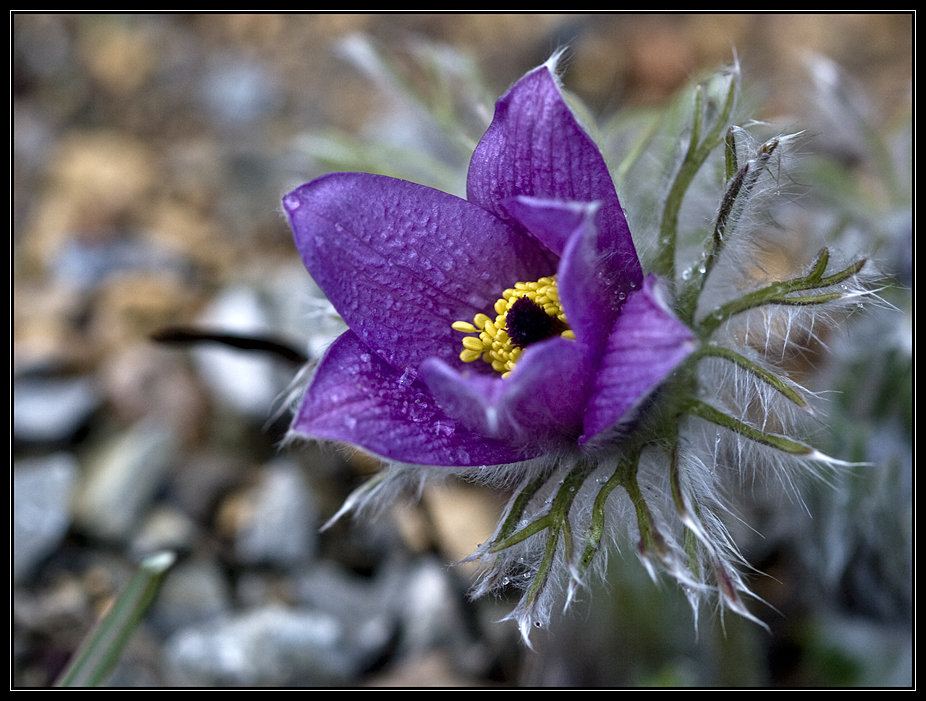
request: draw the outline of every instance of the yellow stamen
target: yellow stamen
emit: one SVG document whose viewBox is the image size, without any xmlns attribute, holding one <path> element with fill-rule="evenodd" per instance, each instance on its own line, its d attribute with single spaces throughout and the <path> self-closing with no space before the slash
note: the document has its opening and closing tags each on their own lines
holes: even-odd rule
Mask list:
<svg viewBox="0 0 926 701">
<path fill-rule="evenodd" d="M 475 316 L 472 323 L 461 321 L 454 322 L 451 328 L 463 333 L 479 335 L 465 337 L 462 342 L 464 350 L 459 354 L 462 361 L 469 363 L 481 358 L 504 377 L 510 373 L 524 348 L 513 342 L 508 333 L 507 318 L 509 311 L 520 298 L 528 298 L 547 315 L 567 327 L 559 335 L 574 340 L 575 334 L 569 327 L 559 298 L 555 275 L 530 282 L 516 282 L 513 288 L 506 289 L 494 305 L 495 319 L 481 313 Z"/>
</svg>

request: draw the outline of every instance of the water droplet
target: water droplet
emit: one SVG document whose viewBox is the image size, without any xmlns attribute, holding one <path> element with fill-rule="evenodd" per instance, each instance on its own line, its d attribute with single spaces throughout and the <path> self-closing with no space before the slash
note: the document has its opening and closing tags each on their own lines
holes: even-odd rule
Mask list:
<svg viewBox="0 0 926 701">
<path fill-rule="evenodd" d="M 283 202 L 285 208 L 291 211 L 295 210 L 299 208 L 301 204 L 301 202 L 295 194 L 291 193 L 284 197 Z"/>
<path fill-rule="evenodd" d="M 625 292 L 621 291 L 618 295 L 618 299 L 622 301 L 626 299 L 627 295 Z"/>
<path fill-rule="evenodd" d="M 417 378 L 417 373 L 414 369 L 410 368 L 406 368 L 403 373 L 398 380 L 398 384 L 402 387 L 408 387 L 414 383 Z"/>
<path fill-rule="evenodd" d="M 430 418 L 429 406 L 426 402 L 413 403 L 409 410 L 409 416 L 413 422 L 418 423 L 426 422 Z"/>
</svg>

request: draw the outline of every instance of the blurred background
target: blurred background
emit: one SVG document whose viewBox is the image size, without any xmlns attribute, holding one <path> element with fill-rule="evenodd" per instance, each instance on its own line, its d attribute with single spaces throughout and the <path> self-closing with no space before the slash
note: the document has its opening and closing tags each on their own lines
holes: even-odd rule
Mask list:
<svg viewBox="0 0 926 701">
<path fill-rule="evenodd" d="M 48 686 L 143 555 L 168 547 L 181 557 L 110 681 L 113 685 L 336 686 L 816 686 L 912 684 L 912 15 L 578 15 L 197 15 L 13 15 L 13 685 Z M 834 427 L 820 447 L 873 466 L 850 475 L 840 489 L 813 485 L 802 506 L 794 499 L 744 505 L 756 530 L 739 543 L 758 572 L 752 581 L 763 600 L 750 607 L 770 628 L 703 612 L 699 631 L 673 583 L 652 584 L 628 547 L 612 558 L 608 585 L 590 593 L 528 652 L 511 622 L 497 623 L 516 601 L 467 601 L 471 568 L 448 568 L 491 534 L 505 496 L 453 482 L 370 522 L 346 520 L 319 534 L 347 494 L 377 469 L 373 460 L 328 447 L 282 446 L 297 358 L 273 350 L 236 350 L 212 342 L 154 343 L 151 335 L 178 327 L 259 337 L 315 359 L 343 329 L 302 267 L 279 206 L 282 193 L 329 170 L 382 171 L 462 194 L 468 157 L 491 117 L 493 103 L 518 77 L 567 45 L 564 81 L 599 119 L 658 110 L 695 77 L 739 57 L 751 116 L 808 133 L 810 207 L 826 206 L 849 252 L 862 247 L 883 270 L 890 309 L 867 316 L 819 374 L 841 393 L 827 403 Z"/>
</svg>

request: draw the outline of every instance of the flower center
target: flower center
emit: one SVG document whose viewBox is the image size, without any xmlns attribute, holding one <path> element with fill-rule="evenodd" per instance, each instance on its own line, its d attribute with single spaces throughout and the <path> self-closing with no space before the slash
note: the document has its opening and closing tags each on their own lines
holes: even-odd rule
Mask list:
<svg viewBox="0 0 926 701">
<path fill-rule="evenodd" d="M 523 349 L 531 344 L 559 335 L 574 340 L 574 333 L 569 326 L 559 299 L 555 276 L 544 277 L 534 282 L 517 282 L 513 288 L 506 289 L 493 307 L 497 315 L 494 321 L 485 314 L 477 314 L 472 323 L 461 321 L 453 322 L 452 328 L 463 333 L 479 335 L 465 337 L 460 358 L 465 362 L 473 362 L 480 357 L 505 377 L 511 372 Z"/>
</svg>

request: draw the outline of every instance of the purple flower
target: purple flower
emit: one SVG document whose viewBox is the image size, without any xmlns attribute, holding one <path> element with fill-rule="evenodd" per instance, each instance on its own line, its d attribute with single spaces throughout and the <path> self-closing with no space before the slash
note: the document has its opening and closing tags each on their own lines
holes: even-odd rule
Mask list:
<svg viewBox="0 0 926 701">
<path fill-rule="evenodd" d="M 324 176 L 287 194 L 283 201 L 303 263 L 350 328 L 324 354 L 291 427 L 296 434 L 351 443 L 387 459 L 404 463 L 463 467 L 512 463 L 544 455 L 598 451 L 636 419 L 641 405 L 694 348 L 693 334 L 671 313 L 658 278 L 643 275 L 622 208 L 601 153 L 566 105 L 550 64 L 525 74 L 497 103 L 494 120 L 471 157 L 467 200 L 413 183 L 371 174 L 339 173 Z"/>
</svg>

